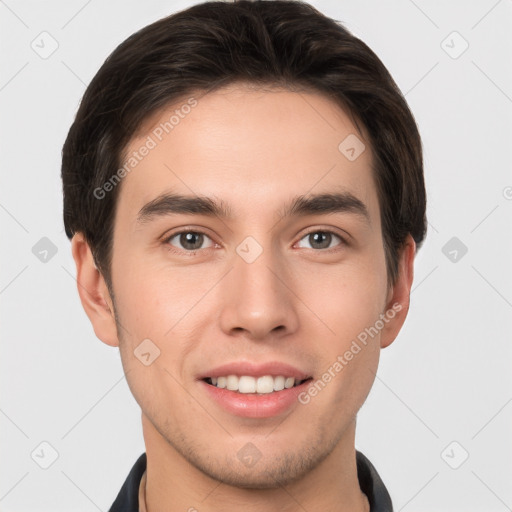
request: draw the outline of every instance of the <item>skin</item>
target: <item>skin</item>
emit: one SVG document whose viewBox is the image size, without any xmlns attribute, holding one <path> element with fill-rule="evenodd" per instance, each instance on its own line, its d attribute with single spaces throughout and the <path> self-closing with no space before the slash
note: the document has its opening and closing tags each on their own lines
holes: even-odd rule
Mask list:
<svg viewBox="0 0 512 512">
<path fill-rule="evenodd" d="M 344 111 L 320 94 L 251 87 L 243 83 L 197 97 L 198 104 L 122 181 L 115 218 L 112 269 L 113 302 L 101 273 L 95 268 L 90 249 L 80 232 L 71 240 L 81 301 L 98 338 L 108 345 L 119 346 L 127 381 L 142 411 L 142 424 L 148 459 L 146 491 L 147 511 L 210 510 L 322 511 L 368 511 L 368 502 L 358 485 L 354 447 L 356 415 L 370 391 L 378 365 L 380 350 L 393 342 L 407 316 L 416 244 L 409 236 L 400 253 L 398 280 L 391 286 L 387 278 L 378 200 L 372 169 L 373 158 L 370 144 Z M 308 405 L 295 403 L 289 411 L 276 417 L 253 419 L 232 415 L 210 400 L 196 379 L 200 372 L 231 361 L 288 362 L 317 379 L 345 352 L 358 335 L 397 303 L 402 308 Z M 135 223 L 139 209 L 165 191 L 222 199 L 232 209 L 232 219 L 184 214 L 167 215 L 142 225 Z M 349 192 L 365 203 L 370 219 L 348 212 L 281 218 L 278 213 L 294 196 L 333 191 Z M 178 107 L 174 105 L 152 117 L 128 146 L 128 153 L 139 148 L 152 130 Z M 366 145 L 366 150 L 352 163 L 337 148 L 348 134 L 356 134 Z M 179 230 L 206 233 L 202 247 L 191 256 L 178 237 L 165 240 Z M 160 356 L 147 367 L 134 356 L 134 349 L 147 337 L 160 348 Z M 235 249 L 249 235 L 264 249 L 260 256 L 249 265 Z M 253 467 L 245 467 L 236 454 L 249 441 L 261 452 L 261 458 Z M 331 249 L 318 248 L 307 234 L 332 231 Z"/>
</svg>

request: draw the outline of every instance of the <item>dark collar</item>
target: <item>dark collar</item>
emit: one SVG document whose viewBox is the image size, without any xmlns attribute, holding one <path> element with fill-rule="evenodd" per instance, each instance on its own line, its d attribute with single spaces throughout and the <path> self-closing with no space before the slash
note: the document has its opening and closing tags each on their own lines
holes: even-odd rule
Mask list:
<svg viewBox="0 0 512 512">
<path fill-rule="evenodd" d="M 393 512 L 392 502 L 388 492 L 385 486 L 372 463 L 360 452 L 356 450 L 356 458 L 359 483 L 361 489 L 368 498 L 370 505 L 370 512 Z M 146 468 L 146 453 L 143 453 L 134 464 L 115 501 L 108 512 L 138 512 L 138 495 L 140 482 L 143 474 Z"/>
<path fill-rule="evenodd" d="M 390 496 L 384 484 L 372 463 L 360 452 L 356 450 L 356 459 L 359 484 L 362 491 L 368 498 L 370 506 L 370 512 L 393 512 L 393 508 Z"/>
</svg>

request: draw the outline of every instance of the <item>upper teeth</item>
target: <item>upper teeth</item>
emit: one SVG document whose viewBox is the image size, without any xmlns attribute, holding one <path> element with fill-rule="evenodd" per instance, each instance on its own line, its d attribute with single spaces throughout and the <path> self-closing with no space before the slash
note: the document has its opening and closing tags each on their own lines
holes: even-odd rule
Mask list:
<svg viewBox="0 0 512 512">
<path fill-rule="evenodd" d="M 270 393 L 274 391 L 280 391 L 286 388 L 292 388 L 295 384 L 295 378 L 280 376 L 273 377 L 269 375 L 258 377 L 229 375 L 227 376 L 212 377 L 211 381 L 213 385 L 219 388 L 225 388 L 232 391 L 237 391 L 241 393 Z"/>
</svg>

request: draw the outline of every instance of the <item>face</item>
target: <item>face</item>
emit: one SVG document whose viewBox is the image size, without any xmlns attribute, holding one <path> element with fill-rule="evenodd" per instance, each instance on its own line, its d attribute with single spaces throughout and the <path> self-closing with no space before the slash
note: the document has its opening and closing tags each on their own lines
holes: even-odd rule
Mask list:
<svg viewBox="0 0 512 512">
<path fill-rule="evenodd" d="M 344 444 L 352 443 L 356 415 L 372 386 L 381 348 L 393 340 L 403 320 L 396 302 L 397 289 L 388 285 L 376 187 L 373 177 L 371 147 L 346 113 L 322 95 L 278 90 L 260 90 L 240 84 L 198 97 L 185 109 L 188 100 L 158 113 L 130 143 L 125 155 L 141 157 L 122 180 L 114 224 L 112 280 L 119 346 L 127 381 L 142 410 L 145 432 L 210 477 L 239 486 L 261 488 L 293 481 L 313 470 Z M 169 132 L 161 129 L 177 109 L 181 114 Z"/>
</svg>

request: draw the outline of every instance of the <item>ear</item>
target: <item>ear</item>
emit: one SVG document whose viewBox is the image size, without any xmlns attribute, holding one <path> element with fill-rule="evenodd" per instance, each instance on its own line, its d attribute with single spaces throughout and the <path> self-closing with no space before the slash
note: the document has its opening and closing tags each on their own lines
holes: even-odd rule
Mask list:
<svg viewBox="0 0 512 512">
<path fill-rule="evenodd" d="M 91 250 L 82 233 L 76 233 L 71 240 L 72 254 L 76 264 L 76 278 L 78 291 L 82 305 L 93 327 L 96 336 L 102 341 L 108 345 L 113 346 L 119 346 L 113 305 L 108 288 L 102 274 L 97 268 L 94 261 Z"/>
<path fill-rule="evenodd" d="M 399 253 L 398 273 L 396 283 L 390 287 L 387 298 L 385 314 L 388 320 L 384 323 L 384 327 L 381 332 L 381 339 L 380 344 L 382 348 L 389 346 L 396 338 L 404 323 L 409 309 L 410 297 L 410 292 L 413 280 L 414 272 L 414 260 L 416 249 L 415 239 L 409 234 Z"/>
</svg>

